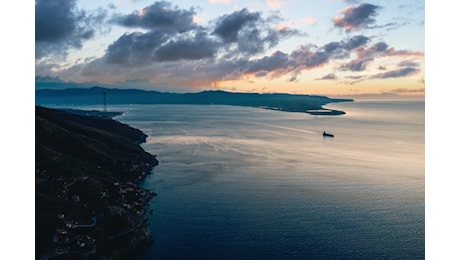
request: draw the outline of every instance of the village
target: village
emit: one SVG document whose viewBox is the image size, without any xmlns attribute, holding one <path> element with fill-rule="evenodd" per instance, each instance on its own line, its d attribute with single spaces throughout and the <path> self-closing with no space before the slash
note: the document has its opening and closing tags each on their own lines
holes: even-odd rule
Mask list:
<svg viewBox="0 0 460 260">
<path fill-rule="evenodd" d="M 59 259 L 63 257 L 88 257 L 106 251 L 111 251 L 113 243 L 129 241 L 132 234 L 136 240 L 142 240 L 146 243 L 153 241 L 152 235 L 144 218 L 146 213 L 152 214 L 152 210 L 147 211 L 146 207 L 149 200 L 158 194 L 140 187 L 137 183 L 129 181 L 114 181 L 103 190 L 98 191 L 95 196 L 91 196 L 81 188 L 89 180 L 88 176 L 83 176 L 68 178 L 61 177 L 54 179 L 46 177 L 46 170 L 37 169 L 36 184 L 45 187 L 53 187 L 56 198 L 68 206 L 63 208 L 62 212 L 55 215 L 56 228 L 52 239 L 51 246 L 46 254 L 41 259 Z M 145 178 L 145 172 L 138 177 Z M 74 210 L 67 210 L 70 206 Z"/>
</svg>

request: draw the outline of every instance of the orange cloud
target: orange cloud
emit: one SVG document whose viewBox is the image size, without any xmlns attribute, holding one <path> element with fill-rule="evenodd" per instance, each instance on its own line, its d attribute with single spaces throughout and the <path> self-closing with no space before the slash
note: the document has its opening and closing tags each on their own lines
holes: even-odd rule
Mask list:
<svg viewBox="0 0 460 260">
<path fill-rule="evenodd" d="M 295 24 L 295 22 L 293 21 L 287 21 L 287 22 L 280 24 L 276 25 L 276 27 L 274 27 L 278 30 L 281 30 L 289 28 L 294 26 Z"/>
<path fill-rule="evenodd" d="M 272 8 L 277 8 L 282 7 L 280 6 L 284 3 L 276 0 L 267 0 L 267 4 Z"/>
<path fill-rule="evenodd" d="M 194 21 L 192 22 L 198 23 L 203 21 L 204 20 L 202 16 L 196 15 L 194 15 L 192 19 Z"/>
<path fill-rule="evenodd" d="M 311 25 L 316 23 L 316 19 L 314 18 L 303 18 L 303 22 L 308 25 Z"/>
</svg>

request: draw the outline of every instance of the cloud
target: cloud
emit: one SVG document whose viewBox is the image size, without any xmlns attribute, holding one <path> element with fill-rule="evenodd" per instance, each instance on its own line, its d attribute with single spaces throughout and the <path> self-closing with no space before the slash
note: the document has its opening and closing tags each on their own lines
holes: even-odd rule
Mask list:
<svg viewBox="0 0 460 260">
<path fill-rule="evenodd" d="M 424 93 L 425 91 L 425 89 L 423 88 L 415 89 L 399 88 L 397 89 L 392 89 L 391 92 L 396 93 Z"/>
<path fill-rule="evenodd" d="M 349 76 L 345 76 L 346 79 L 350 79 L 352 81 L 346 81 L 343 83 L 350 85 L 352 85 L 360 82 L 365 80 L 366 78 L 366 76 L 362 75 L 353 75 Z"/>
<path fill-rule="evenodd" d="M 340 66 L 339 69 L 339 70 L 346 71 L 363 71 L 366 69 L 366 65 L 374 59 L 359 59 L 357 60 L 353 60 L 347 63 Z"/>
<path fill-rule="evenodd" d="M 150 31 L 151 32 L 144 33 L 136 32 L 128 34 L 124 34 L 108 47 L 105 55 L 103 58 L 108 64 L 117 64 L 127 66 L 134 66 L 145 65 L 152 62 L 155 51 L 168 39 L 166 34 L 162 32 Z"/>
<path fill-rule="evenodd" d="M 283 3 L 283 2 L 276 0 L 266 0 L 268 5 L 272 8 L 280 8 Z"/>
<path fill-rule="evenodd" d="M 64 81 L 58 77 L 54 77 L 47 75 L 45 76 L 35 76 L 35 82 L 40 82 L 45 83 L 43 82 L 52 83 L 62 83 L 66 82 Z"/>
<path fill-rule="evenodd" d="M 189 10 L 181 9 L 177 6 L 173 6 L 171 3 L 164 1 L 158 1 L 151 5 L 142 9 L 141 11 L 136 11 L 128 15 L 117 15 L 112 18 L 112 22 L 113 22 L 126 27 L 143 28 L 145 29 L 169 32 L 184 32 L 189 31 L 197 27 L 197 25 L 194 21 L 194 17 L 197 13 L 191 7 Z"/>
<path fill-rule="evenodd" d="M 314 18 L 303 18 L 303 22 L 308 25 L 310 25 L 315 24 L 317 20 Z"/>
<path fill-rule="evenodd" d="M 281 39 L 286 39 L 286 38 L 298 35 L 302 35 L 298 30 L 292 29 L 287 26 L 280 28 L 273 24 L 282 20 L 279 16 L 273 14 L 265 20 L 259 12 L 250 12 L 245 8 L 219 17 L 215 22 L 215 27 L 212 31 L 212 34 L 220 39 L 228 49 L 236 43 L 236 48 L 233 53 L 227 53 L 233 55 L 242 54 L 257 54 L 277 45 Z"/>
<path fill-rule="evenodd" d="M 35 0 L 35 56 L 37 60 L 48 56 L 52 56 L 56 59 L 63 60 L 66 58 L 68 50 L 72 48 L 78 49 L 82 47 L 83 42 L 94 37 L 97 27 L 101 25 L 101 21 L 105 19 L 106 15 L 106 11 L 99 9 L 93 13 L 89 14 L 84 11 L 78 10 L 76 6 L 76 0 L 61 1 L 47 0 Z"/>
<path fill-rule="evenodd" d="M 394 78 L 407 76 L 415 73 L 419 71 L 418 69 L 411 67 L 407 67 L 405 68 L 400 69 L 389 71 L 388 71 L 384 73 L 377 74 L 370 77 L 372 79 L 379 79 Z"/>
<path fill-rule="evenodd" d="M 346 76 L 345 78 L 356 80 L 364 79 L 366 77 L 362 75 L 356 75 L 354 76 Z"/>
<path fill-rule="evenodd" d="M 198 33 L 191 37 L 185 37 L 175 41 L 171 40 L 157 49 L 154 55 L 154 59 L 158 61 L 166 61 L 189 60 L 196 60 L 213 57 L 216 54 L 220 44 L 213 40 L 208 38 L 204 33 Z"/>
<path fill-rule="evenodd" d="M 171 38 L 166 33 L 155 31 L 151 31 L 146 33 L 137 32 L 123 35 L 108 47 L 105 55 L 103 58 L 108 64 L 117 64 L 130 67 L 143 66 L 158 61 L 196 60 L 213 57 L 217 52 L 221 44 L 207 37 L 206 32 L 195 32 L 188 34 L 184 34 Z"/>
<path fill-rule="evenodd" d="M 354 7 L 348 7 L 341 11 L 343 17 L 338 16 L 334 16 L 332 20 L 335 27 L 343 29 L 347 32 L 360 29 L 367 28 L 372 24 L 376 22 L 374 18 L 377 14 L 377 10 L 381 7 L 367 3 L 363 3 L 359 5 Z"/>
<path fill-rule="evenodd" d="M 356 35 L 350 38 L 344 43 L 343 44 L 342 48 L 346 49 L 347 50 L 352 50 L 358 47 L 362 46 L 366 44 L 370 41 L 370 38 L 362 35 Z"/>
<path fill-rule="evenodd" d="M 360 59 L 369 58 L 383 57 L 388 56 L 397 56 L 404 57 L 409 56 L 411 57 L 424 56 L 423 52 L 404 50 L 397 50 L 394 48 L 389 46 L 387 43 L 383 42 L 379 42 L 369 47 L 362 46 L 358 48 L 357 47 L 354 51 Z"/>
<path fill-rule="evenodd" d="M 333 73 L 329 73 L 331 74 L 328 74 L 320 78 L 315 79 L 317 80 L 336 80 L 337 78 L 337 76 Z"/>
<path fill-rule="evenodd" d="M 378 71 L 383 73 L 372 76 L 374 78 L 402 77 L 416 72 L 415 57 L 424 53 L 405 50 L 397 50 L 383 41 L 371 44 L 371 37 L 347 34 L 345 38 L 331 41 L 319 46 L 301 39 L 303 44 L 288 53 L 276 49 L 277 44 L 289 37 L 304 36 L 298 30 L 291 28 L 289 22 L 277 27 L 285 22 L 280 11 L 271 12 L 268 16 L 263 16 L 261 12 L 251 12 L 247 8 L 228 13 L 208 22 L 198 25 L 193 20 L 197 15 L 193 8 L 183 9 L 161 0 L 141 10 L 125 15 L 118 14 L 112 17 L 111 22 L 129 28 L 139 28 L 143 30 L 130 30 L 108 45 L 102 57 L 76 62 L 74 66 L 58 67 L 56 63 L 41 63 L 35 66 L 37 75 L 47 75 L 77 82 L 91 82 L 97 80 L 104 84 L 127 84 L 143 86 L 151 85 L 158 86 L 184 86 L 206 88 L 218 86 L 222 81 L 244 80 L 248 82 L 255 77 L 263 77 L 270 79 L 285 77 L 292 82 L 298 81 L 298 76 L 304 71 L 326 66 L 343 71 L 365 71 L 369 63 L 381 57 L 392 56 L 408 57 L 395 71 Z M 316 80 L 336 80 L 337 76 L 333 72 Z M 343 79 L 357 82 L 366 78 L 364 76 L 355 79 L 350 77 Z M 270 49 L 272 54 L 260 55 Z M 70 34 L 62 38 L 74 36 Z M 133 81 L 138 79 L 145 79 L 142 81 Z"/>
<path fill-rule="evenodd" d="M 97 84 L 97 82 L 84 82 L 76 83 L 78 82 L 65 81 L 58 77 L 54 77 L 46 75 L 47 76 L 36 76 L 35 79 L 35 88 L 38 89 L 53 89 L 74 88 L 85 88 L 93 86 Z"/>
<path fill-rule="evenodd" d="M 419 67 L 419 63 L 409 60 L 404 60 L 406 61 L 402 61 L 397 65 L 400 67 Z"/>
<path fill-rule="evenodd" d="M 281 51 L 277 51 L 270 56 L 267 56 L 257 60 L 250 61 L 247 68 L 246 73 L 251 73 L 259 71 L 267 71 L 269 72 L 277 70 L 281 68 L 284 68 L 288 66 L 290 61 L 289 60 L 289 56 Z"/>
<path fill-rule="evenodd" d="M 239 11 L 236 11 L 228 15 L 224 15 L 219 18 L 218 22 L 213 34 L 218 35 L 225 43 L 231 42 L 235 42 L 238 40 L 238 36 L 241 30 L 246 26 L 253 26 L 261 19 L 261 15 L 257 12 L 251 13 L 245 8 Z"/>
</svg>

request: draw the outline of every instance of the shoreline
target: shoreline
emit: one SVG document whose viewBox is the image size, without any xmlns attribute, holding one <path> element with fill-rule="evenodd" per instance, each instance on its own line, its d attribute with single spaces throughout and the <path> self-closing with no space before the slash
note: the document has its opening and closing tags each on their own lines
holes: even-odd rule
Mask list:
<svg viewBox="0 0 460 260">
<path fill-rule="evenodd" d="M 353 99 L 343 98 L 331 98 L 324 96 L 301 94 L 273 93 L 258 93 L 250 92 L 246 93 L 238 92 L 229 92 L 218 90 L 210 90 L 193 93 L 171 93 L 133 89 L 110 89 L 98 87 L 93 87 L 86 89 L 40 89 L 36 90 L 36 104 L 52 104 L 57 105 L 61 104 L 86 105 L 100 105 L 102 101 L 102 96 L 107 95 L 111 105 L 141 104 L 198 105 L 223 105 L 264 108 L 279 111 L 309 113 L 308 110 L 324 110 L 323 106 L 331 103 L 342 102 L 353 102 Z M 313 112 L 314 115 L 340 115 L 346 113 L 343 111 L 332 111 L 319 113 Z"/>
<path fill-rule="evenodd" d="M 157 193 L 140 187 L 140 184 L 159 162 L 155 156 L 144 151 L 138 144 L 145 142 L 147 136 L 139 130 L 109 118 L 77 114 L 71 114 L 61 110 L 36 107 L 36 164 L 35 168 L 36 240 L 36 259 L 52 259 L 66 257 L 104 257 L 109 258 L 126 256 L 153 242 L 152 234 L 147 222 L 147 204 Z"/>
</svg>

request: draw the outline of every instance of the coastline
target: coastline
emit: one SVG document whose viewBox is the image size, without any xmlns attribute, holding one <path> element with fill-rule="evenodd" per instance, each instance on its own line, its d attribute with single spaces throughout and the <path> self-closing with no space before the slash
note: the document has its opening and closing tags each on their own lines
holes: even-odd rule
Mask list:
<svg viewBox="0 0 460 260">
<path fill-rule="evenodd" d="M 111 105 L 134 104 L 176 104 L 199 105 L 224 105 L 248 107 L 254 107 L 279 111 L 290 112 L 308 113 L 314 115 L 341 115 L 346 113 L 344 111 L 334 110 L 329 110 L 323 107 L 324 105 L 339 102 L 353 102 L 353 99 L 345 98 L 330 98 L 326 96 L 299 94 L 273 93 L 247 93 L 229 92 L 217 90 L 213 91 L 205 91 L 193 93 L 168 93 L 153 91 L 148 91 L 137 89 L 112 89 L 97 87 L 93 87 L 88 89 L 40 89 L 36 90 L 36 104 L 73 105 L 97 105 L 101 104 L 101 98 L 105 92 Z M 317 110 L 325 110 L 321 112 L 314 112 Z"/>
<path fill-rule="evenodd" d="M 147 204 L 157 193 L 140 187 L 139 183 L 152 172 L 153 167 L 159 163 L 155 156 L 144 151 L 138 144 L 145 142 L 147 136 L 141 131 L 107 117 L 102 117 L 73 114 L 60 110 L 50 109 L 36 106 L 36 160 L 35 165 L 36 259 L 52 259 L 70 257 L 84 258 L 89 257 L 100 257 L 116 258 L 126 256 L 140 248 L 153 242 L 152 235 L 146 220 Z"/>
</svg>

